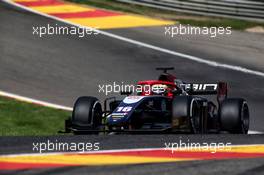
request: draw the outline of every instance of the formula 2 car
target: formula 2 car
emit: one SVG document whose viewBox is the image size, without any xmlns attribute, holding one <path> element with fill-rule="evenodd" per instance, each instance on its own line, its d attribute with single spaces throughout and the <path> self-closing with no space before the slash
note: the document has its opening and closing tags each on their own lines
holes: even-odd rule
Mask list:
<svg viewBox="0 0 264 175">
<path fill-rule="evenodd" d="M 166 71 L 174 69 L 172 68 L 156 68 L 163 71 L 157 80 L 138 81 L 137 86 L 142 89 L 137 94 L 132 96 L 130 92 L 120 92 L 128 96 L 122 100 L 118 100 L 114 97 L 107 98 L 104 102 L 103 109 L 99 101 L 96 97 L 87 96 L 79 97 L 74 105 L 72 116 L 65 122 L 65 132 L 73 132 L 77 134 L 120 133 L 124 132 L 137 133 L 180 133 L 180 132 L 197 134 L 208 133 L 226 133 L 247 134 L 249 127 L 249 109 L 246 101 L 241 98 L 227 98 L 227 83 L 223 82 L 213 83 L 185 83 Z M 204 97 L 207 95 L 216 95 L 216 104 Z"/>
</svg>

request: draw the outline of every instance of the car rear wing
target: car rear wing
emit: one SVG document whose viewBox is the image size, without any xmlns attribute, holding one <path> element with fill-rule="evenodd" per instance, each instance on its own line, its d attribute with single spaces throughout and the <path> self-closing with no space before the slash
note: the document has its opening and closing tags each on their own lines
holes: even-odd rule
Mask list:
<svg viewBox="0 0 264 175">
<path fill-rule="evenodd" d="M 226 94 L 227 92 L 227 83 L 223 82 L 219 82 L 219 83 L 188 83 L 184 85 L 184 88 L 186 92 L 190 95 L 207 95 L 222 94 Z"/>
<path fill-rule="evenodd" d="M 182 84 L 181 86 L 185 91 L 187 93 L 190 95 L 217 95 L 217 99 L 219 103 L 227 97 L 228 87 L 226 82 L 219 82 L 217 83 L 192 83 Z"/>
</svg>

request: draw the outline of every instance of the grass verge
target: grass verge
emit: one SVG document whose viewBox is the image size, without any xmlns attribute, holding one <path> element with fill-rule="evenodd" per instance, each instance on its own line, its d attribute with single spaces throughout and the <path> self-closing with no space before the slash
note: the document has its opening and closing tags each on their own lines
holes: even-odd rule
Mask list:
<svg viewBox="0 0 264 175">
<path fill-rule="evenodd" d="M 118 2 L 114 0 L 66 0 L 68 1 L 76 3 L 84 4 L 92 6 L 111 10 L 131 13 L 164 19 L 176 21 L 180 22 L 182 24 L 189 24 L 193 26 L 210 27 L 232 27 L 232 29 L 240 30 L 244 30 L 251 27 L 260 26 L 264 27 L 264 23 L 254 22 L 241 20 L 222 18 L 211 17 L 197 16 L 186 14 L 171 11 L 155 9 L 155 8 L 148 7 L 137 5 Z"/>
<path fill-rule="evenodd" d="M 3 97 L 0 97 L 0 132 L 1 136 L 29 136 L 52 135 L 56 135 L 58 131 L 64 129 L 64 119 L 70 116 L 70 112 L 36 105 L 7 98 Z"/>
</svg>

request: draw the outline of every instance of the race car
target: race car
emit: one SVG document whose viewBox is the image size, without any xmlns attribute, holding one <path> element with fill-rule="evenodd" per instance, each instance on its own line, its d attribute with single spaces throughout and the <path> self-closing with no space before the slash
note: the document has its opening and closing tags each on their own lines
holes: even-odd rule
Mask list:
<svg viewBox="0 0 264 175">
<path fill-rule="evenodd" d="M 72 115 L 69 119 L 65 121 L 65 132 L 72 132 L 76 134 L 95 134 L 104 133 L 106 134 L 115 133 L 190 133 L 194 134 L 217 133 L 247 134 L 249 127 L 249 110 L 247 102 L 242 98 L 227 98 L 227 83 L 223 82 L 213 83 L 186 83 L 167 72 L 174 69 L 172 67 L 156 68 L 163 71 L 157 80 L 138 81 L 137 86 L 140 89 L 135 96 L 130 92 L 120 92 L 124 95 L 128 95 L 122 100 L 118 100 L 114 97 L 106 98 L 103 105 L 103 110 L 101 104 L 96 97 L 88 96 L 83 96 L 78 98 L 74 105 Z M 207 99 L 206 95 L 216 95 L 216 102 Z"/>
</svg>

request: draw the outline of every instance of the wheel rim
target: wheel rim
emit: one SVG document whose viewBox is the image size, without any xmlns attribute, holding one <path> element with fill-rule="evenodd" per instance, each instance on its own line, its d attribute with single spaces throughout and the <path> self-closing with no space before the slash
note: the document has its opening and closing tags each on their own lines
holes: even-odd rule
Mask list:
<svg viewBox="0 0 264 175">
<path fill-rule="evenodd" d="M 242 110 L 241 108 L 242 111 L 241 116 L 242 114 L 241 118 L 242 122 L 241 120 L 242 124 L 242 132 L 246 134 L 248 132 L 249 128 L 249 110 L 247 105 L 245 101 L 242 106 Z"/>
<path fill-rule="evenodd" d="M 92 110 L 92 123 L 94 127 L 97 127 L 98 126 L 100 121 L 99 120 L 101 117 L 102 113 L 100 105 L 100 104 L 98 101 L 96 102 L 95 103 Z"/>
<path fill-rule="evenodd" d="M 191 106 L 191 116 L 190 114 L 191 120 L 191 126 L 194 133 L 198 133 L 199 131 L 200 123 L 199 114 L 197 101 L 193 100 Z"/>
</svg>

